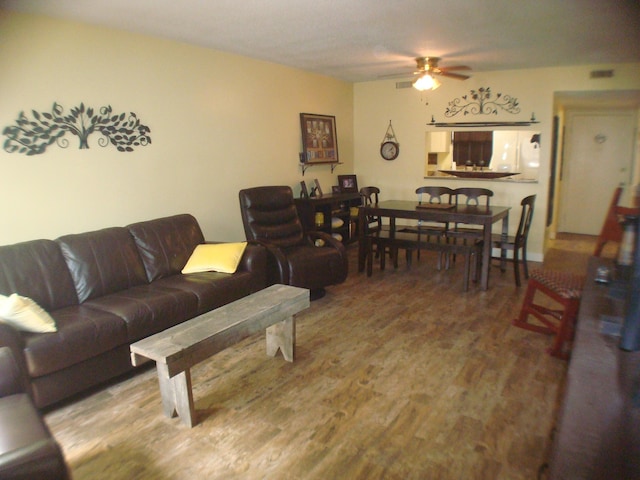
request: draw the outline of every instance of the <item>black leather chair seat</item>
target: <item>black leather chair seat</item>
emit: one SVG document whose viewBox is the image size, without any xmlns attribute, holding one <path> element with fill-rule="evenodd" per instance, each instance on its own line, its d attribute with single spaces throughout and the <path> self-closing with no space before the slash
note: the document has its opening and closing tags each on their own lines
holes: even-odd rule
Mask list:
<svg viewBox="0 0 640 480">
<path fill-rule="evenodd" d="M 59 446 L 49 432 L 43 421 L 35 409 L 27 394 L 16 394 L 1 398 L 0 404 L 0 476 L 3 480 L 16 479 L 30 480 L 37 479 L 67 479 L 67 470 Z"/>
<path fill-rule="evenodd" d="M 320 248 L 313 246 L 303 245 L 283 249 L 289 269 L 291 285 L 307 288 L 312 290 L 322 288 L 327 285 L 335 284 L 337 278 L 346 277 L 342 259 L 335 254 L 335 250 L 328 248 Z"/>
<path fill-rule="evenodd" d="M 0 349 L 0 480 L 32 480 L 36 479 L 59 480 L 68 480 L 70 476 L 61 450 L 29 396 L 24 390 L 18 367 L 9 348 L 4 347 Z"/>
</svg>

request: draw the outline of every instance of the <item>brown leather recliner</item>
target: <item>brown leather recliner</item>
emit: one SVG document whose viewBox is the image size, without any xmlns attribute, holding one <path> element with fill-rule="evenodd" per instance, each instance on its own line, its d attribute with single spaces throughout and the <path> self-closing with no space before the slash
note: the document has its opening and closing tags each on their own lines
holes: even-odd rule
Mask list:
<svg viewBox="0 0 640 480">
<path fill-rule="evenodd" d="M 6 480 L 46 479 L 51 480 L 67 480 L 71 478 L 60 448 L 25 390 L 19 370 L 9 347 L 1 347 L 0 352 L 0 478 Z"/>
<path fill-rule="evenodd" d="M 279 283 L 311 289 L 311 300 L 320 298 L 325 294 L 324 287 L 341 283 L 346 279 L 348 271 L 348 262 L 344 245 L 326 233 L 314 231 L 305 233 L 296 208 L 291 188 L 287 186 L 265 186 L 240 190 L 239 196 L 242 218 L 247 241 L 258 243 L 266 247 L 269 253 L 268 280 L 270 284 Z M 316 246 L 316 240 L 321 240 L 322 246 Z"/>
</svg>

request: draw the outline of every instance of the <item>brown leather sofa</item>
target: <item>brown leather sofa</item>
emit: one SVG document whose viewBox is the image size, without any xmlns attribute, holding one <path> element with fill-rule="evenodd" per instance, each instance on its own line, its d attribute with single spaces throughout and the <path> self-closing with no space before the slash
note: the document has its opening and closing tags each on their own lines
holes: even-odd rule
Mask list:
<svg viewBox="0 0 640 480">
<path fill-rule="evenodd" d="M 235 274 L 208 272 L 183 275 L 181 271 L 196 246 L 204 242 L 203 234 L 195 218 L 187 213 L 133 224 L 126 227 L 113 227 L 91 232 L 63 236 L 55 240 L 36 240 L 0 247 L 0 295 L 15 293 L 32 299 L 54 317 L 58 331 L 53 333 L 24 333 L 0 321 L 0 346 L 10 347 L 35 405 L 39 408 L 49 406 L 131 370 L 129 344 L 266 287 L 267 250 L 257 245 L 248 245 Z"/>
<path fill-rule="evenodd" d="M 61 450 L 26 391 L 17 365 L 9 348 L 3 346 L 0 350 L 0 478 L 6 480 L 29 480 L 33 479 L 66 480 L 71 478 Z"/>
</svg>

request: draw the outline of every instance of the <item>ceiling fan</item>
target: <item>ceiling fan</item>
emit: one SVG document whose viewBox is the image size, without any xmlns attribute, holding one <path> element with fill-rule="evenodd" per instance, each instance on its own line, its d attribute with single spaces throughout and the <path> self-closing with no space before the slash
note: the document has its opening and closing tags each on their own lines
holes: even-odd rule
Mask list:
<svg viewBox="0 0 640 480">
<path fill-rule="evenodd" d="M 439 57 L 416 57 L 416 71 L 411 73 L 417 77 L 410 85 L 421 91 L 428 90 L 433 90 L 439 87 L 440 83 L 436 77 L 440 76 L 463 80 L 471 78 L 467 75 L 453 72 L 456 70 L 470 70 L 470 67 L 462 65 L 446 67 L 438 67 Z M 406 76 L 409 74 L 389 75 L 390 76 Z"/>
</svg>

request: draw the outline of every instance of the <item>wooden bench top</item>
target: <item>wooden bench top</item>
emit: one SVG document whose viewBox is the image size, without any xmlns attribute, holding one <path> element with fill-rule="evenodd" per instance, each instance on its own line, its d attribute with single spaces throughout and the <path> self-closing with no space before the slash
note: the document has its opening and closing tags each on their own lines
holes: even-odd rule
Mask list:
<svg viewBox="0 0 640 480">
<path fill-rule="evenodd" d="M 133 366 L 137 366 L 150 359 L 167 365 L 167 370 L 170 377 L 188 369 L 218 352 L 276 323 L 284 321 L 310 305 L 309 290 L 301 288 L 277 284 L 223 306 L 134 343 L 130 347 Z"/>
</svg>

